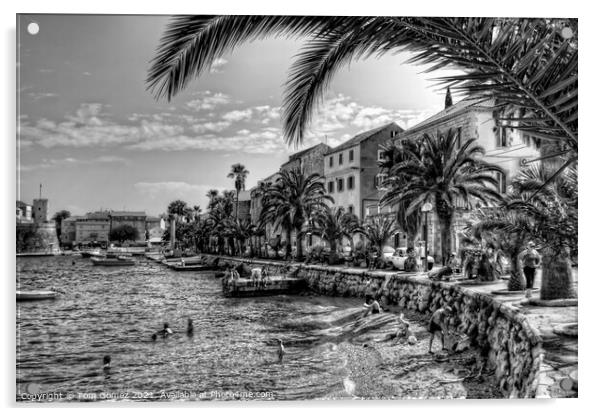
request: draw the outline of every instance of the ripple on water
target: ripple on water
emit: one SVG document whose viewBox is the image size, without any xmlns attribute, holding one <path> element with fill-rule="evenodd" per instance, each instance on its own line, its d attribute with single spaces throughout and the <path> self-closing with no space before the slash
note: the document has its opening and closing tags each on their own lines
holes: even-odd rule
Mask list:
<svg viewBox="0 0 602 416">
<path fill-rule="evenodd" d="M 387 396 L 406 397 L 407 388 L 400 389 L 392 375 L 381 369 L 382 357 L 376 349 L 366 349 L 353 343 L 354 337 L 365 336 L 375 329 L 382 332 L 392 331 L 394 319 L 372 322 L 372 326 L 357 324 L 357 307 L 362 300 L 279 296 L 270 298 L 234 299 L 221 297 L 221 281 L 210 274 L 174 272 L 141 259 L 134 267 L 119 269 L 94 268 L 88 259 L 76 259 L 73 266 L 71 257 L 17 259 L 17 287 L 24 289 L 58 288 L 65 292 L 52 302 L 17 303 L 17 383 L 39 383 L 44 390 L 78 393 L 189 391 L 197 392 L 272 392 L 276 399 L 302 399 Z M 167 339 L 151 340 L 151 335 L 162 327 L 167 321 L 176 334 Z M 284 340 L 286 351 L 282 364 L 277 361 L 275 337 Z M 102 371 L 103 355 L 111 355 L 113 365 L 109 371 Z M 194 320 L 195 333 L 191 338 L 185 335 L 188 317 Z"/>
</svg>

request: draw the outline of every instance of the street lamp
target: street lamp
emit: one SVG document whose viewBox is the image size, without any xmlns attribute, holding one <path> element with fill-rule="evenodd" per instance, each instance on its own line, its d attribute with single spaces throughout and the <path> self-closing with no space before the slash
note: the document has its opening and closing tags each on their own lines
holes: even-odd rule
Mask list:
<svg viewBox="0 0 602 416">
<path fill-rule="evenodd" d="M 424 270 L 428 272 L 428 213 L 434 208 L 430 202 L 426 202 L 421 208 L 421 210 L 424 214 L 424 224 L 423 228 L 424 238 Z"/>
</svg>

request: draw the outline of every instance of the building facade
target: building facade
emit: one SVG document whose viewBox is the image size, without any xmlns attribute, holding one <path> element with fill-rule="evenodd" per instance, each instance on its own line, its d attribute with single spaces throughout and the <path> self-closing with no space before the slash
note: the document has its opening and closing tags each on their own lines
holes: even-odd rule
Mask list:
<svg viewBox="0 0 602 416">
<path fill-rule="evenodd" d="M 109 213 L 110 223 L 110 227 L 109 231 L 124 225 L 129 225 L 135 228 L 138 232 L 137 243 L 142 243 L 146 241 L 146 213 L 142 211 L 113 211 Z"/>
<path fill-rule="evenodd" d="M 328 152 L 324 157 L 324 174 L 326 191 L 334 200 L 334 206 L 343 207 L 347 212 L 357 215 L 361 222 L 370 214 L 370 210 L 377 206 L 382 192 L 380 170 L 378 166 L 380 153 L 386 144 L 396 139 L 404 130 L 394 122 L 359 134 Z"/>
<path fill-rule="evenodd" d="M 99 244 L 103 245 L 108 243 L 110 230 L 110 213 L 107 211 L 90 212 L 81 217 L 76 217 L 75 222 L 75 244 Z"/>
<path fill-rule="evenodd" d="M 397 138 L 396 144 L 400 145 L 403 140 L 418 140 L 426 134 L 433 135 L 446 132 L 450 129 L 454 129 L 459 136 L 458 147 L 467 140 L 472 138 L 476 139 L 476 145 L 483 147 L 485 151 L 484 160 L 500 167 L 504 173 L 495 173 L 499 183 L 498 191 L 503 194 L 507 193 L 510 182 L 519 171 L 526 165 L 528 161 L 539 157 L 540 152 L 534 141 L 528 136 L 509 125 L 502 125 L 496 121 L 495 109 L 493 100 L 485 101 L 468 98 L 448 107 L 424 121 L 408 129 Z M 428 246 L 435 249 L 429 250 L 437 260 L 441 258 L 441 245 L 439 228 L 435 213 L 431 211 L 428 215 Z M 452 231 L 452 250 L 457 252 L 460 246 L 461 230 L 466 226 L 468 219 L 468 210 L 457 209 Z M 418 240 L 424 240 L 422 234 Z"/>
</svg>

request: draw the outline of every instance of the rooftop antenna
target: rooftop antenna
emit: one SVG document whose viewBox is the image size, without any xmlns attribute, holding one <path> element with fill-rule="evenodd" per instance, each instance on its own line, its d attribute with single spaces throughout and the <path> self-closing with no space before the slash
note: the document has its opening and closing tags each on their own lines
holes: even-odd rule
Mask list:
<svg viewBox="0 0 602 416">
<path fill-rule="evenodd" d="M 328 138 L 326 133 L 324 136 L 324 144 L 326 144 L 327 146 L 328 142 Z"/>
<path fill-rule="evenodd" d="M 42 197 L 42 185 L 40 182 L 39 189 L 39 199 L 43 198 Z"/>
</svg>

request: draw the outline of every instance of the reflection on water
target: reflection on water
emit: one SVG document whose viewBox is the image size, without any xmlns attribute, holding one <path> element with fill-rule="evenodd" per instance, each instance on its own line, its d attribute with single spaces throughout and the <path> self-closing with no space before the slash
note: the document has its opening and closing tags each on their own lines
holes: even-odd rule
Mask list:
<svg viewBox="0 0 602 416">
<path fill-rule="evenodd" d="M 227 393 L 255 394 L 264 399 L 300 399 L 349 397 L 353 395 L 370 396 L 371 392 L 356 391 L 353 368 L 357 363 L 351 351 L 364 349 L 349 334 L 359 335 L 355 317 L 360 300 L 313 297 L 278 297 L 247 299 L 224 298 L 221 294 L 221 283 L 213 275 L 194 272 L 175 272 L 140 258 L 134 267 L 116 268 L 93 267 L 89 259 L 66 257 L 17 259 L 17 288 L 25 290 L 53 287 L 64 292 L 56 300 L 17 303 L 17 398 L 35 382 L 41 392 L 62 392 L 74 394 L 69 399 L 103 398 L 148 399 L 166 399 L 169 393 L 173 398 L 186 400 L 219 398 L 228 399 Z M 152 333 L 162 328 L 167 321 L 176 334 L 166 339 L 151 340 Z M 286 350 L 284 361 L 278 364 L 276 338 L 283 339 Z M 378 368 L 373 354 L 362 361 L 365 368 Z M 104 354 L 112 357 L 111 370 L 102 371 L 102 361 Z M 187 318 L 192 318 L 195 330 L 191 337 L 186 334 Z M 403 397 L 403 390 L 388 391 L 393 387 L 387 386 L 387 396 Z M 394 321 L 391 317 L 384 325 L 391 331 Z M 376 377 L 392 376 L 381 370 Z M 193 392 L 194 397 L 182 396 L 183 392 Z"/>
</svg>

